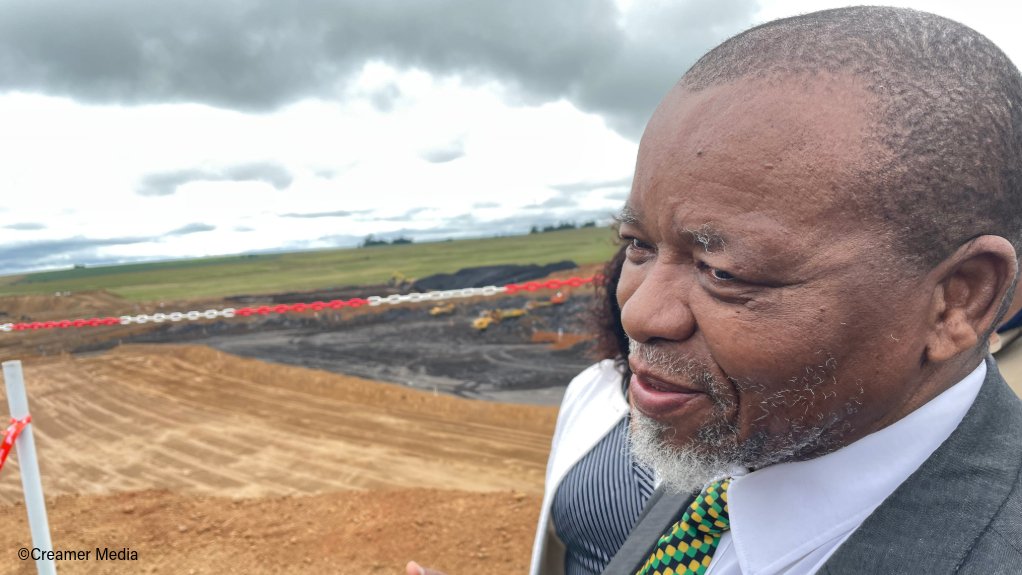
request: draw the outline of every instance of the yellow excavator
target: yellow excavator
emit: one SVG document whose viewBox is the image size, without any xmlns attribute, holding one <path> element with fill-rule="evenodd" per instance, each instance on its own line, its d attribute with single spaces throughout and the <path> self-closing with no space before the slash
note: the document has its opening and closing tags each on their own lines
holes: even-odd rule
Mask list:
<svg viewBox="0 0 1022 575">
<path fill-rule="evenodd" d="M 472 323 L 473 328 L 480 331 L 486 330 L 491 324 L 498 323 L 505 319 L 520 317 L 527 314 L 528 310 L 521 308 L 512 308 L 508 309 L 485 310 Z"/>
<path fill-rule="evenodd" d="M 455 304 L 452 302 L 448 302 L 446 303 L 438 304 L 429 310 L 429 314 L 432 316 L 436 316 L 449 315 L 454 313 L 455 309 Z"/>
<path fill-rule="evenodd" d="M 530 300 L 526 305 L 526 309 L 529 310 L 563 304 L 567 299 L 567 295 L 562 292 L 558 292 L 547 300 Z"/>
</svg>

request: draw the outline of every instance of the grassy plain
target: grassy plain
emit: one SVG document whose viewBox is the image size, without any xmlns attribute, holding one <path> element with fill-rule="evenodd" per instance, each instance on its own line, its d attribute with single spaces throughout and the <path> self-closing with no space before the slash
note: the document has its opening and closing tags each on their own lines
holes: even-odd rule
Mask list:
<svg viewBox="0 0 1022 575">
<path fill-rule="evenodd" d="M 569 259 L 581 265 L 606 261 L 614 252 L 614 234 L 609 228 L 585 228 L 518 236 L 287 253 L 234 256 L 70 269 L 0 277 L 0 295 L 49 294 L 56 292 L 106 290 L 131 300 L 178 300 L 222 297 L 241 294 L 262 294 L 383 283 L 394 277 L 414 279 L 437 273 L 450 273 L 466 267 L 511 264 L 545 264 Z"/>
</svg>

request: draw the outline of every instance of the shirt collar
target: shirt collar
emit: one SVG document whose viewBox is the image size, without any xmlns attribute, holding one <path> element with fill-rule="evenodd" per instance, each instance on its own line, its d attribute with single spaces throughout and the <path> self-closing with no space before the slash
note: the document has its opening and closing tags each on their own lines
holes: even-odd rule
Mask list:
<svg viewBox="0 0 1022 575">
<path fill-rule="evenodd" d="M 768 575 L 776 573 L 827 542 L 850 533 L 930 456 L 958 426 L 977 396 L 986 374 L 986 362 L 980 362 L 979 366 L 961 381 L 900 420 L 832 453 L 811 460 L 773 465 L 733 479 L 727 492 L 731 533 L 742 572 L 751 575 Z"/>
</svg>

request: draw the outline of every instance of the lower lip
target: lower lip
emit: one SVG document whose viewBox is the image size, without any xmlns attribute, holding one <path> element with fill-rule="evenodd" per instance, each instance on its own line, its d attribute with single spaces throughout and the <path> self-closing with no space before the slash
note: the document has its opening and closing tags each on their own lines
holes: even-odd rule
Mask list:
<svg viewBox="0 0 1022 575">
<path fill-rule="evenodd" d="M 651 383 L 646 381 L 638 375 L 633 374 L 630 383 L 630 397 L 633 405 L 644 414 L 655 419 L 664 418 L 685 407 L 700 397 L 706 394 L 695 392 L 686 392 L 662 391 L 653 387 Z"/>
</svg>

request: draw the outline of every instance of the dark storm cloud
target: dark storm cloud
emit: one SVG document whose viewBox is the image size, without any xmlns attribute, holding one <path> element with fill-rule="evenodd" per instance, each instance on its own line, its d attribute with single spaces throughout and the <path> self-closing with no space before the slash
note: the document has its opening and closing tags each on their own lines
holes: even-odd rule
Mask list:
<svg viewBox="0 0 1022 575">
<path fill-rule="evenodd" d="M 166 233 L 165 236 L 179 236 L 215 230 L 216 226 L 203 223 L 191 223 Z"/>
<path fill-rule="evenodd" d="M 74 264 L 92 264 L 109 262 L 111 258 L 98 255 L 97 249 L 105 247 L 136 244 L 156 241 L 155 237 L 126 237 L 101 239 L 78 237 L 0 245 L 0 274 L 15 273 L 26 270 L 68 266 Z"/>
<path fill-rule="evenodd" d="M 180 186 L 191 182 L 202 181 L 260 181 L 268 184 L 279 190 L 285 189 L 293 182 L 293 176 L 282 166 L 268 162 L 257 162 L 232 166 L 220 170 L 202 169 L 185 169 L 176 171 L 164 172 L 147 175 L 140 183 L 135 193 L 144 196 L 165 196 L 174 194 Z"/>
<path fill-rule="evenodd" d="M 7 225 L 3 228 L 8 229 L 22 231 L 29 231 L 46 229 L 48 227 L 46 225 L 41 223 L 35 222 L 21 222 Z"/>
<path fill-rule="evenodd" d="M 366 2 L 359 0 L 250 1 L 245 3 L 186 0 L 141 3 L 136 0 L 38 0 L 6 3 L 0 23 L 0 90 L 36 91 L 104 103 L 199 102 L 246 111 L 266 111 L 309 96 L 335 98 L 345 90 L 345 81 L 368 61 L 380 60 L 401 68 L 418 68 L 439 75 L 456 74 L 476 82 L 499 81 L 524 102 L 544 102 L 567 98 L 582 110 L 602 114 L 611 126 L 634 138 L 656 103 L 688 65 L 721 39 L 748 26 L 758 8 L 755 0 L 653 2 L 639 0 L 625 18 L 611 0 L 524 0 L 517 2 L 480 2 L 473 0 L 423 0 L 412 2 Z M 400 95 L 394 90 L 386 89 L 369 97 L 376 107 L 387 110 Z"/>
</svg>

